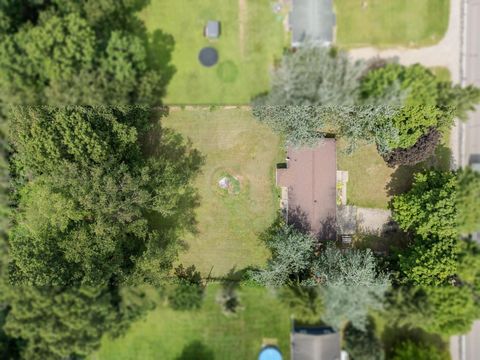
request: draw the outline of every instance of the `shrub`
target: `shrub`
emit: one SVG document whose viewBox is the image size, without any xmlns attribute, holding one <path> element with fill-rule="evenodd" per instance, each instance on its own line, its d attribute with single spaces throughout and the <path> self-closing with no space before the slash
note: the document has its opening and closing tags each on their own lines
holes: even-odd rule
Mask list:
<svg viewBox="0 0 480 360">
<path fill-rule="evenodd" d="M 175 270 L 175 274 L 177 278 L 175 286 L 169 297 L 169 303 L 172 308 L 176 310 L 190 310 L 197 309 L 201 307 L 204 295 L 204 285 L 203 285 L 200 272 L 197 272 L 194 265 L 184 269 L 183 265 L 179 265 Z"/>
<path fill-rule="evenodd" d="M 430 344 L 419 343 L 415 343 L 411 341 L 407 341 L 402 343 L 395 349 L 393 359 L 394 360 L 450 360 L 450 356 L 446 351 L 435 346 Z"/>
</svg>

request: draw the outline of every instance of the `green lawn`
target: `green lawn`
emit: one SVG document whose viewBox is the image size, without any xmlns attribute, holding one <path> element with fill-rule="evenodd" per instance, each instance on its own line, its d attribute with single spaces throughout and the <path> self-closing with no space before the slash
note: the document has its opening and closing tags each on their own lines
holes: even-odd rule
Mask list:
<svg viewBox="0 0 480 360">
<path fill-rule="evenodd" d="M 338 170 L 345 170 L 349 172 L 349 180 L 347 184 L 347 203 L 363 207 L 378 208 L 388 208 L 388 204 L 392 195 L 402 193 L 410 189 L 413 173 L 433 167 L 442 170 L 446 170 L 450 169 L 451 151 L 449 148 L 450 138 L 450 133 L 445 133 L 434 155 L 426 161 L 415 166 L 399 166 L 395 168 L 388 167 L 378 153 L 375 145 L 367 145 L 359 147 L 353 154 L 349 155 L 345 153 L 345 142 L 341 140 L 337 142 L 337 166 Z"/>
<path fill-rule="evenodd" d="M 247 360 L 256 359 L 264 338 L 276 339 L 285 359 L 289 358 L 289 346 L 290 312 L 278 302 L 270 291 L 262 288 L 243 288 L 239 290 L 241 304 L 244 309 L 236 317 L 228 317 L 223 314 L 215 300 L 219 285 L 208 285 L 205 302 L 200 310 L 191 312 L 177 312 L 161 304 L 144 319 L 133 324 L 125 336 L 115 340 L 105 338 L 99 351 L 90 357 L 90 360 L 126 360 L 151 359 L 174 360 L 219 360 L 226 359 Z"/>
<path fill-rule="evenodd" d="M 345 170 L 349 172 L 349 180 L 347 184 L 347 203 L 363 207 L 380 208 L 387 208 L 389 197 L 386 188 L 394 171 L 394 169 L 388 167 L 382 158 L 378 153 L 375 145 L 366 145 L 359 148 L 352 154 L 348 155 L 344 152 L 346 144 L 342 141 L 337 141 L 337 166 L 338 170 Z"/>
<path fill-rule="evenodd" d="M 214 111 L 204 110 L 181 110 L 172 112 L 163 122 L 164 126 L 171 127 L 192 140 L 193 144 L 206 158 L 206 162 L 196 183 L 201 197 L 200 206 L 197 210 L 198 234 L 187 236 L 188 250 L 181 254 L 179 261 L 186 265 L 195 264 L 199 270 L 206 274 L 213 268 L 212 275 L 223 275 L 234 267 L 238 270 L 249 265 L 263 264 L 268 256 L 267 250 L 257 236 L 271 224 L 279 207 L 275 184 L 274 170 L 277 162 L 282 160 L 280 139 L 270 130 L 253 119 L 249 110 L 231 109 Z M 218 185 L 218 181 L 227 174 L 239 180 L 239 193 L 226 194 Z"/>
<path fill-rule="evenodd" d="M 251 97 L 269 89 L 270 75 L 275 59 L 280 58 L 286 41 L 286 36 L 282 25 L 283 17 L 273 13 L 271 0 L 151 0 L 150 5 L 144 9 L 141 15 L 149 31 L 159 29 L 174 36 L 175 43 L 172 61 L 177 70 L 167 89 L 167 96 L 163 102 L 170 104 L 242 104 L 250 102 Z M 212 46 L 219 51 L 219 63 L 211 68 L 202 67 L 198 60 L 198 53 L 204 46 Z M 221 37 L 214 41 L 209 41 L 203 35 L 203 28 L 208 20 L 221 20 Z"/>
<path fill-rule="evenodd" d="M 431 67 L 430 69 L 437 78 L 438 81 L 446 82 L 451 81 L 451 74 L 448 68 L 438 66 L 440 67 Z"/>
<path fill-rule="evenodd" d="M 390 47 L 397 46 L 419 47 L 437 43 L 443 36 L 448 28 L 449 8 L 449 0 L 335 0 L 335 9 L 337 16 L 337 34 L 336 41 L 339 46 L 348 48 L 366 46 Z"/>
</svg>

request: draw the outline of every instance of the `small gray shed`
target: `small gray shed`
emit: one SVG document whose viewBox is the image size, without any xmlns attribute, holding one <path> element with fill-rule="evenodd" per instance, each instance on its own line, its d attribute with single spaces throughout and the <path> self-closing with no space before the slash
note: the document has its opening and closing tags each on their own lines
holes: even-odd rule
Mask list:
<svg viewBox="0 0 480 360">
<path fill-rule="evenodd" d="M 208 21 L 205 27 L 204 32 L 205 37 L 206 37 L 210 39 L 214 39 L 219 38 L 221 31 L 221 25 L 219 21 Z"/>
</svg>

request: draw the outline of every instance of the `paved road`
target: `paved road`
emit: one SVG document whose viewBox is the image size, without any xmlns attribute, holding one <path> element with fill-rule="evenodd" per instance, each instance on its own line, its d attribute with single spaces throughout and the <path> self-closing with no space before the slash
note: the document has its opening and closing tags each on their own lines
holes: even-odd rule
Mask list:
<svg viewBox="0 0 480 360">
<path fill-rule="evenodd" d="M 467 0 L 466 39 L 465 73 L 464 84 L 473 84 L 480 87 L 480 0 Z M 462 160 L 463 165 L 469 164 L 475 159 L 480 163 L 480 105 L 476 112 L 472 113 L 467 124 L 463 127 L 464 133 L 463 139 L 464 141 L 464 152 Z"/>
<path fill-rule="evenodd" d="M 480 0 L 465 0 L 466 7 L 465 42 L 464 46 L 465 56 L 463 64 L 464 70 L 462 85 L 473 84 L 480 87 Z M 480 162 L 480 105 L 475 112 L 470 115 L 467 123 L 462 125 L 460 142 L 461 152 L 460 163 L 464 166 L 470 163 L 476 159 Z M 480 320 L 477 320 L 469 333 L 463 336 L 455 336 L 450 339 L 450 349 L 453 360 L 476 360 L 480 359 Z"/>
<path fill-rule="evenodd" d="M 480 320 L 477 320 L 474 324 L 470 333 L 464 336 L 454 336 L 450 338 L 450 351 L 452 360 L 478 360 L 480 357 Z"/>
</svg>

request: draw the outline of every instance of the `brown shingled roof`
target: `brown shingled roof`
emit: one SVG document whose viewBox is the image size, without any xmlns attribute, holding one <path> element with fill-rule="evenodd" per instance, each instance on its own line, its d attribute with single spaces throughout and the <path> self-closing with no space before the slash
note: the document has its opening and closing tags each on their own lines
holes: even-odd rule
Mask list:
<svg viewBox="0 0 480 360">
<path fill-rule="evenodd" d="M 288 216 L 291 221 L 293 216 L 303 217 L 308 223 L 309 227 L 312 232 L 321 236 L 334 237 L 332 231 L 335 227 L 336 207 L 336 147 L 334 139 L 325 139 L 316 147 L 312 148 L 288 149 L 287 154 L 287 169 L 277 169 L 277 186 L 288 187 Z"/>
</svg>

